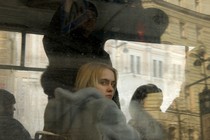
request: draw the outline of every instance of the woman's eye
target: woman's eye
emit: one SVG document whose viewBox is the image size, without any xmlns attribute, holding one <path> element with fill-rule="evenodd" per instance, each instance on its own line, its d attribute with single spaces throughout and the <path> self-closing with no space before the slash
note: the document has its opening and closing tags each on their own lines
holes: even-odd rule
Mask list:
<svg viewBox="0 0 210 140">
<path fill-rule="evenodd" d="M 108 86 L 109 84 L 114 88 L 116 88 L 116 82 L 112 82 L 108 80 L 104 79 L 102 80 L 100 80 L 99 83 L 100 84 L 104 86 Z"/>
<path fill-rule="evenodd" d="M 101 80 L 99 83 L 102 85 L 108 85 L 109 83 L 109 82 L 105 80 Z"/>
<path fill-rule="evenodd" d="M 111 84 L 113 88 L 116 88 L 116 83 L 115 82 Z"/>
</svg>

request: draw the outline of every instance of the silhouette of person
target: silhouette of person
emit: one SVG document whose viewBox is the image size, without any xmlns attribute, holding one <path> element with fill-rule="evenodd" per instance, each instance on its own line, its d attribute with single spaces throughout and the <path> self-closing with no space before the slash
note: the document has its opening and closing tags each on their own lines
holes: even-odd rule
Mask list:
<svg viewBox="0 0 210 140">
<path fill-rule="evenodd" d="M 63 5 L 61 5 L 58 9 L 54 15 L 49 26 L 49 28 L 43 39 L 44 48 L 46 53 L 49 60 L 49 64 L 46 70 L 42 75 L 41 80 L 41 84 L 44 90 L 45 94 L 47 94 L 49 99 L 54 98 L 54 92 L 55 88 L 60 87 L 71 91 L 74 87 L 75 80 L 77 72 L 80 66 L 86 63 L 91 62 L 100 62 L 105 63 L 111 66 L 111 62 L 109 54 L 104 50 L 104 41 L 98 34 L 93 33 L 98 14 L 96 9 L 93 5 L 89 4 L 84 15 L 82 17 L 85 19 L 75 27 L 71 32 L 67 34 L 62 31 L 63 24 L 61 19 L 69 14 L 64 10 Z M 113 99 L 120 108 L 118 93 L 117 90 Z"/>
<path fill-rule="evenodd" d="M 154 118 L 146 111 L 146 108 L 150 110 L 156 111 L 160 110 L 161 101 L 156 98 L 163 95 L 159 93 L 162 91 L 156 85 L 152 84 L 147 84 L 145 85 L 139 86 L 134 93 L 131 99 L 129 107 L 129 111 L 131 116 L 131 120 L 129 120 L 129 124 L 135 128 L 142 136 L 144 140 L 163 140 L 167 139 L 167 135 L 165 130 L 163 126 Z M 148 103 L 149 98 L 154 95 L 158 95 L 154 97 L 156 97 L 155 103 L 151 105 L 149 104 Z M 162 101 L 162 96 L 161 98 Z"/>
<path fill-rule="evenodd" d="M 15 106 L 15 102 L 16 103 L 14 95 L 7 91 L 8 90 L 0 89 L 0 140 L 31 140 L 30 134 L 29 133 L 19 121 L 13 118 L 14 113 L 15 109 L 14 104 Z"/>
</svg>

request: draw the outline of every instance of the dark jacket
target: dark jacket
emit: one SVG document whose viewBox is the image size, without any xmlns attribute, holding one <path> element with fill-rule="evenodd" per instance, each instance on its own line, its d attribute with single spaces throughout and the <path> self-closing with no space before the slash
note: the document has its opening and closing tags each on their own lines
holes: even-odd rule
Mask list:
<svg viewBox="0 0 210 140">
<path fill-rule="evenodd" d="M 8 116 L 0 116 L 0 140 L 31 140 L 30 134 L 29 133 L 20 122 L 13 118 Z"/>
</svg>

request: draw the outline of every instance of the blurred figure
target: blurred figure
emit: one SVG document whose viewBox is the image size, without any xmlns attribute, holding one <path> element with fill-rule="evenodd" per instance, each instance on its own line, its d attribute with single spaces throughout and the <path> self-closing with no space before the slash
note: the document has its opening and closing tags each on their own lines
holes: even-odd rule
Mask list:
<svg viewBox="0 0 210 140">
<path fill-rule="evenodd" d="M 7 91 L 3 89 L 0 89 L 0 140 L 31 140 L 31 138 L 29 133 L 19 121 L 13 118 L 14 113 L 15 109 L 14 104 L 15 106 L 15 102 L 16 103 L 14 95 Z"/>
<path fill-rule="evenodd" d="M 63 29 L 64 23 L 68 16 L 69 18 L 69 10 L 72 4 L 70 3 L 66 5 L 65 4 L 60 6 L 55 13 L 52 19 L 47 32 L 44 36 L 43 41 L 44 48 L 47 56 L 49 60 L 49 64 L 46 70 L 42 75 L 41 80 L 41 84 L 44 90 L 44 93 L 48 95 L 48 99 L 54 98 L 54 90 L 59 87 L 72 91 L 74 87 L 75 80 L 78 70 L 83 64 L 91 62 L 98 62 L 105 63 L 111 66 L 111 62 L 109 54 L 104 50 L 104 46 L 105 40 L 102 36 L 94 32 L 98 14 L 96 7 L 92 4 L 88 4 L 83 15 L 78 11 L 77 16 L 78 18 L 75 19 L 75 23 L 72 23 L 70 27 L 67 26 L 67 31 Z M 113 99 L 120 109 L 119 99 L 117 91 Z M 70 32 L 68 29 L 71 29 Z"/>
<path fill-rule="evenodd" d="M 132 97 L 130 102 L 129 109 L 130 114 L 132 119 L 129 122 L 129 124 L 135 128 L 143 137 L 143 140 L 166 140 L 167 138 L 166 132 L 161 124 L 146 111 L 160 111 L 160 107 L 162 102 L 162 91 L 156 85 L 152 84 L 146 84 L 148 85 L 143 85 L 137 88 Z M 151 100 L 153 100 L 152 104 L 151 101 Z"/>
</svg>

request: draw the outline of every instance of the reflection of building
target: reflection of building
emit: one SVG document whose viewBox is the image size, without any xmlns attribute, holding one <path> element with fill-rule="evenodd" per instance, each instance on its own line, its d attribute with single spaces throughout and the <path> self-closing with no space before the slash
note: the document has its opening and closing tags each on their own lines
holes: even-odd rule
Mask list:
<svg viewBox="0 0 210 140">
<path fill-rule="evenodd" d="M 198 47 L 202 45 L 206 46 L 206 50 L 208 57 L 210 52 L 209 44 L 210 26 L 210 10 L 209 8 L 210 4 L 210 0 L 162 0 L 164 1 L 158 0 L 142 0 L 144 8 L 155 7 L 163 10 L 169 17 L 169 24 L 164 34 L 162 35 L 161 40 L 162 43 L 177 45 L 189 46 L 195 47 L 195 50 L 200 48 Z M 203 78 L 202 74 L 204 70 L 202 67 L 198 68 L 193 66 L 194 58 L 187 57 L 186 66 L 185 77 L 186 81 L 183 87 L 181 91 L 180 96 L 173 105 L 168 112 L 174 112 L 179 116 L 176 124 L 171 124 L 171 127 L 176 128 L 180 139 L 189 139 L 194 135 L 194 139 L 198 139 L 202 138 L 200 126 L 199 96 L 198 94 L 202 92 L 204 88 L 204 81 L 200 81 L 185 89 L 185 85 L 186 86 L 190 85 Z M 173 128 L 167 130 L 174 132 Z M 207 120 L 206 124 L 209 122 Z M 209 75 L 209 72 L 206 73 Z M 209 79 L 206 80 L 209 81 Z"/>
<path fill-rule="evenodd" d="M 118 69 L 119 75 L 119 81 L 118 88 L 121 98 L 124 99 L 124 103 L 122 106 L 123 111 L 127 113 L 126 107 L 128 107 L 129 101 L 136 88 L 141 85 L 151 83 L 155 84 L 162 89 L 164 95 L 164 99 L 161 110 L 165 111 L 173 101 L 173 99 L 179 96 L 180 88 L 184 81 L 185 57 L 185 47 L 183 46 L 168 45 L 162 44 L 142 43 L 111 40 L 106 43 L 105 50 L 110 53 L 114 68 Z M 182 118 L 174 111 L 169 110 L 167 113 L 162 113 L 158 110 L 157 112 L 152 112 L 152 114 L 164 124 L 168 129 L 172 130 L 172 126 L 174 129 L 173 134 L 176 130 L 178 133 L 178 120 L 186 121 L 186 117 Z M 180 135 L 177 133 L 176 137 Z"/>
<path fill-rule="evenodd" d="M 197 49 L 202 45 L 207 46 L 206 49 L 208 56 L 210 52 L 209 44 L 210 26 L 210 11 L 209 7 L 210 3 L 208 0 L 199 1 L 199 0 L 192 1 L 180 0 L 141 0 L 144 8 L 154 7 L 163 10 L 169 17 L 169 24 L 165 32 L 161 37 L 161 42 L 165 44 L 178 45 L 193 47 Z M 204 80 L 190 87 L 185 89 L 185 85 L 189 85 L 203 78 L 201 74 L 203 72 L 203 68 L 196 68 L 192 65 L 194 58 L 186 57 L 185 79 L 187 80 L 183 83 L 183 87 L 180 89 L 180 97 L 176 99 L 176 100 L 167 112 L 165 118 L 168 130 L 171 134 L 176 135 L 176 139 L 198 139 L 202 138 L 200 126 L 200 120 L 199 101 L 198 94 L 202 92 L 204 85 L 203 86 Z M 124 54 L 122 58 L 115 58 L 121 61 L 127 63 L 131 59 L 134 63 L 140 60 L 140 58 L 134 56 L 125 56 L 129 54 Z M 129 68 L 118 62 L 118 64 L 114 63 L 115 66 L 122 70 L 121 73 L 128 72 Z M 140 69 L 135 69 L 136 65 L 131 62 L 131 71 L 135 71 L 138 73 Z M 119 51 L 123 52 L 123 47 L 116 49 L 116 50 L 119 55 Z M 127 85 L 127 83 L 122 80 L 120 85 Z M 133 92 L 125 88 L 125 92 Z M 148 80 L 145 75 L 141 78 Z M 186 47 L 186 52 L 189 52 L 188 47 Z M 139 74 L 133 74 L 133 77 L 137 76 Z M 160 64 L 161 66 L 161 62 L 155 61 Z M 177 89 L 169 89 L 172 91 Z M 128 78 L 124 75 L 125 79 Z M 141 81 L 139 84 L 143 84 Z M 157 85 L 163 87 L 165 86 Z M 209 75 L 209 72 L 206 73 Z"/>
<path fill-rule="evenodd" d="M 197 84 L 204 84 L 204 88 L 203 89 L 199 94 L 200 116 L 201 124 L 202 132 L 201 130 L 202 138 L 204 139 L 208 139 L 210 136 L 209 130 L 210 126 L 209 124 L 210 122 L 210 90 L 208 87 L 208 80 L 207 71 L 210 70 L 210 60 L 206 52 L 206 47 L 204 46 L 199 46 L 199 49 L 195 50 L 195 51 L 190 53 L 189 56 L 194 57 L 195 59 L 193 63 L 193 66 L 202 68 L 201 76 L 202 74 L 203 76 L 203 78 L 189 85 L 188 84 L 186 88 L 191 88 L 189 87 L 193 86 Z M 204 82 L 205 83 L 200 83 L 200 82 Z"/>
</svg>

